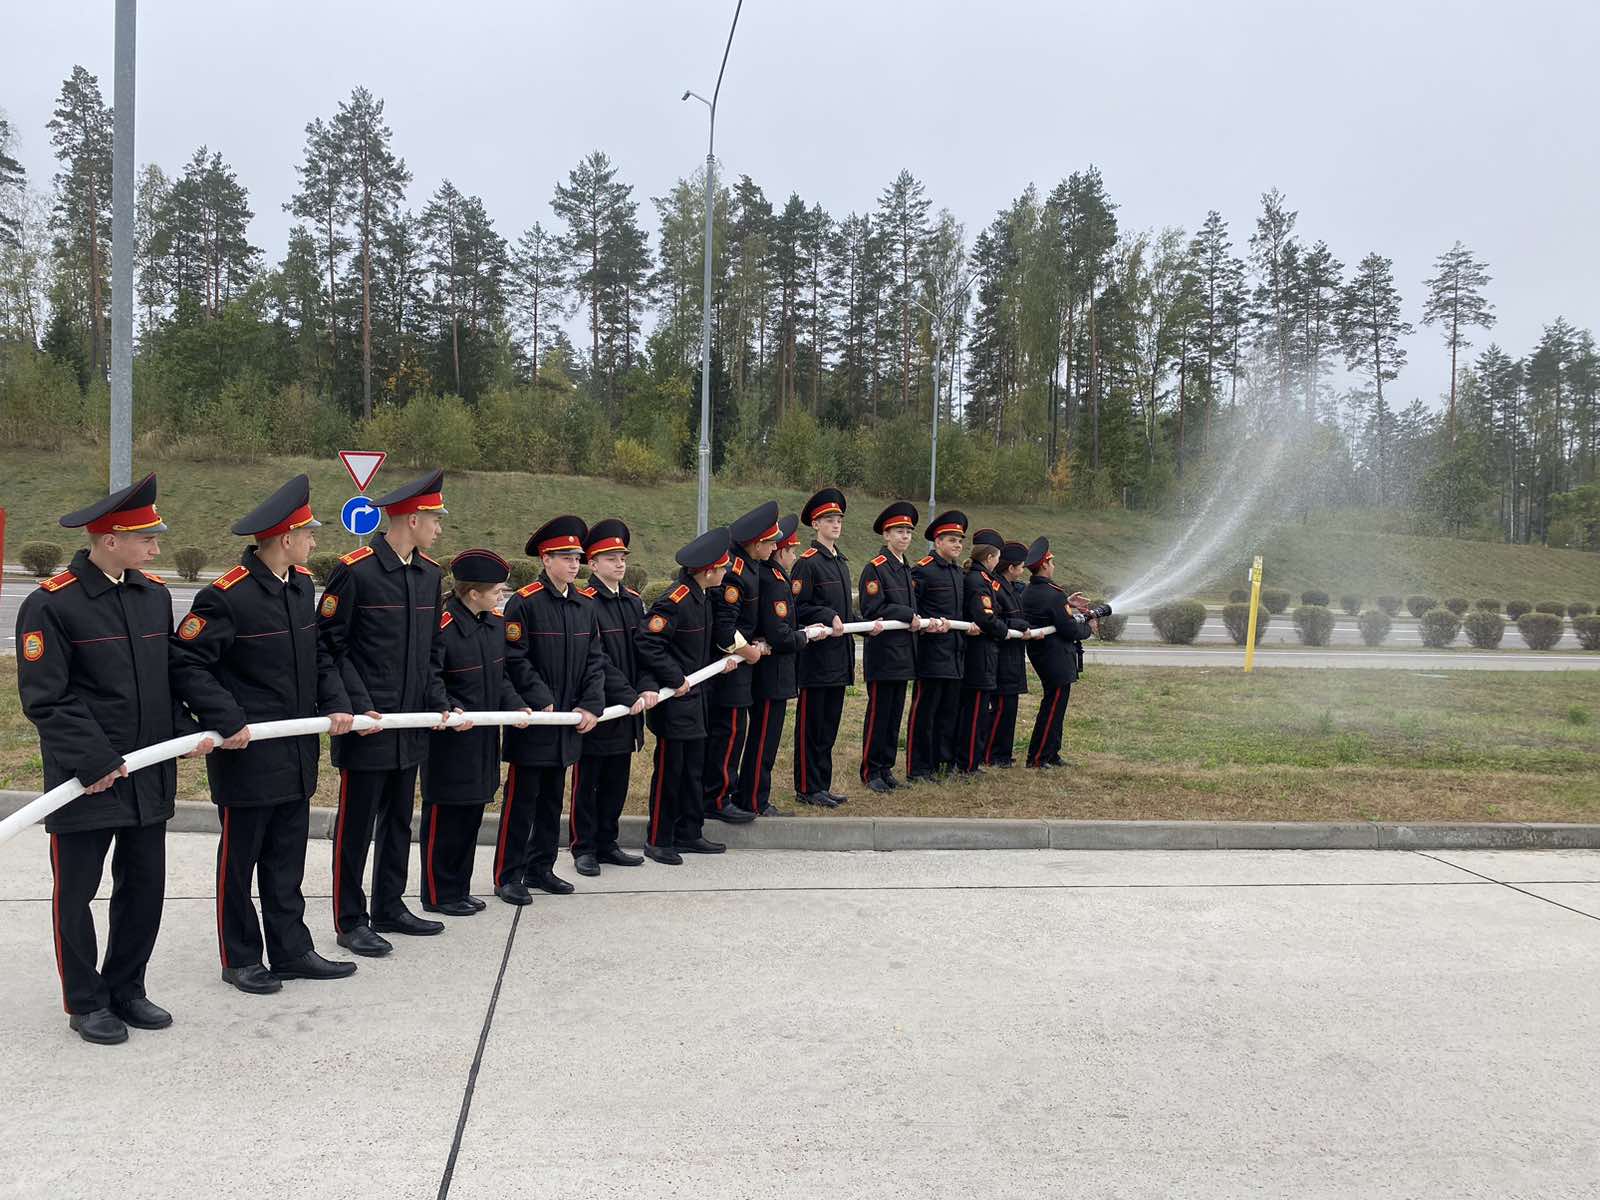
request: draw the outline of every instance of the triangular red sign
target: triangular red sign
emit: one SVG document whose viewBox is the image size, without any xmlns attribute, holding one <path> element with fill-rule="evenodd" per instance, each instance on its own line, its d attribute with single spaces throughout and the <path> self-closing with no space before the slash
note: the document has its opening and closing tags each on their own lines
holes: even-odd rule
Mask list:
<svg viewBox="0 0 1600 1200">
<path fill-rule="evenodd" d="M 364 493 L 368 484 L 386 459 L 386 452 L 351 451 L 345 450 L 337 453 L 353 480 L 358 491 Z"/>
</svg>

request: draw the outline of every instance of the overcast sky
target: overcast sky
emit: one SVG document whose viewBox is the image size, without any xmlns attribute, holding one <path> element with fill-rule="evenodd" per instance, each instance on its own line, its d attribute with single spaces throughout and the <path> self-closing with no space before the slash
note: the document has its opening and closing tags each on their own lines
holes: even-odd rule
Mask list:
<svg viewBox="0 0 1600 1200">
<path fill-rule="evenodd" d="M 779 205 L 792 189 L 836 215 L 868 209 L 899 168 L 909 168 L 973 235 L 1032 180 L 1044 189 L 1089 162 L 1100 166 L 1126 229 L 1178 224 L 1191 231 L 1214 206 L 1229 220 L 1242 253 L 1264 190 L 1276 185 L 1300 213 L 1299 234 L 1326 240 L 1348 267 L 1371 249 L 1393 257 L 1409 320 L 1420 325 L 1421 285 L 1438 253 L 1459 238 L 1490 262 L 1499 343 L 1522 355 L 1557 314 L 1590 329 L 1600 326 L 1600 63 L 1600 6 L 1583 2 L 1384 0 L 1065 3 L 1060 0 L 808 0 L 746 0 L 722 89 L 717 147 L 724 172 L 750 174 Z M 221 151 L 251 194 L 254 239 L 274 260 L 282 253 L 304 126 L 363 84 L 385 100 L 397 148 L 412 170 L 415 208 L 443 177 L 482 196 L 503 235 L 546 221 L 554 183 L 589 149 L 604 148 L 647 203 L 701 164 L 705 150 L 705 108 L 678 100 L 686 86 L 710 94 L 734 0 L 433 1 L 277 0 L 272 4 L 170 0 L 140 6 L 137 158 L 174 172 L 199 144 Z M 97 75 L 112 102 L 113 0 L 16 0 L 0 48 L 0 106 L 10 117 L 31 182 L 46 187 L 55 168 L 45 127 L 62 79 L 80 62 Z M 1434 330 L 1417 333 L 1393 400 L 1433 399 L 1448 386 L 1447 360 Z"/>
</svg>

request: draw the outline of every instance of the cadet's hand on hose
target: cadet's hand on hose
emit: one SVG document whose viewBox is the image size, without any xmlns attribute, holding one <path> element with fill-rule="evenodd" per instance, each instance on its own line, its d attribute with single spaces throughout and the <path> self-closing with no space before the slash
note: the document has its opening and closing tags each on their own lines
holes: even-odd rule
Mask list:
<svg viewBox="0 0 1600 1200">
<path fill-rule="evenodd" d="M 758 661 L 762 653 L 761 649 L 756 644 L 748 644 L 734 650 L 733 654 L 746 663 L 754 663 Z"/>
<path fill-rule="evenodd" d="M 964 632 L 969 636 L 977 636 L 982 632 L 976 623 L 970 623 Z"/>
<path fill-rule="evenodd" d="M 726 658 L 724 661 L 722 673 L 729 673 L 737 669 L 741 664 L 741 658 L 737 656 Z"/>
<path fill-rule="evenodd" d="M 843 635 L 843 621 L 839 616 L 835 616 L 832 623 L 830 636 L 838 637 Z"/>
<path fill-rule="evenodd" d="M 641 694 L 636 699 L 629 710 L 630 715 L 640 715 L 649 705 L 646 700 L 646 694 Z"/>
<path fill-rule="evenodd" d="M 381 731 L 381 727 L 377 726 L 373 726 L 368 728 L 360 730 L 358 736 L 366 736 Z M 372 720 L 376 721 L 381 719 L 381 714 L 373 710 L 369 710 L 364 715 Z"/>
<path fill-rule="evenodd" d="M 868 632 L 868 636 L 877 636 L 883 632 L 884 624 L 881 618 L 874 621 L 873 625 Z"/>
<path fill-rule="evenodd" d="M 578 708 L 574 710 L 579 716 L 579 721 L 576 727 L 580 734 L 588 732 L 594 728 L 598 720 L 596 715 L 582 708 Z"/>
<path fill-rule="evenodd" d="M 126 777 L 128 773 L 124 764 L 92 784 L 85 787 L 85 794 L 98 794 L 112 787 L 117 779 Z"/>
<path fill-rule="evenodd" d="M 215 747 L 215 743 L 211 738 L 207 737 L 202 739 L 193 751 L 182 756 L 185 758 L 195 758 L 202 757 L 210 753 Z"/>
<path fill-rule="evenodd" d="M 519 728 L 526 728 L 530 727 L 531 722 L 527 721 L 514 722 L 514 727 Z M 522 707 L 519 711 L 529 716 L 533 715 L 533 710 L 528 707 Z"/>
<path fill-rule="evenodd" d="M 349 732 L 353 725 L 354 716 L 349 712 L 327 714 L 330 724 L 329 735 L 341 735 Z"/>
<path fill-rule="evenodd" d="M 234 734 L 223 739 L 220 744 L 220 748 L 226 750 L 238 750 L 247 746 L 251 738 L 251 731 L 248 723 Z"/>
<path fill-rule="evenodd" d="M 645 710 L 651 709 L 661 702 L 661 693 L 658 691 L 647 691 L 641 695 L 640 699 Z"/>
</svg>

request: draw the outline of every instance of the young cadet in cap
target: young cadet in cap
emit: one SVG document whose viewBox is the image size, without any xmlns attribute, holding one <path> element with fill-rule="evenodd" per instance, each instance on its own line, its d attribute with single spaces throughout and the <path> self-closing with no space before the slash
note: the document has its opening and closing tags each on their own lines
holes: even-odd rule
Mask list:
<svg viewBox="0 0 1600 1200">
<path fill-rule="evenodd" d="M 59 520 L 65 528 L 86 528 L 90 546 L 77 552 L 65 570 L 40 584 L 20 605 L 16 629 L 18 687 L 23 713 L 38 729 L 46 790 L 76 777 L 87 793 L 46 817 L 55 893 L 51 911 L 57 964 L 70 1026 L 86 1041 L 109 1044 L 127 1040 L 127 1025 L 154 1030 L 171 1024 L 171 1015 L 145 998 L 145 971 L 158 934 L 164 898 L 166 822 L 173 816 L 177 767 L 171 760 L 128 774 L 123 754 L 196 729 L 169 691 L 169 638 L 172 631 L 172 600 L 159 576 L 141 570 L 159 554 L 158 535 L 167 529 L 155 509 L 156 478 L 153 474 Z M 99 965 L 91 903 L 100 884 L 106 854 L 115 845 L 106 955 Z M 211 749 L 209 738 L 196 751 Z"/>
<path fill-rule="evenodd" d="M 845 795 L 832 790 L 832 754 L 837 735 L 846 688 L 854 683 L 855 652 L 853 639 L 842 635 L 842 625 L 852 620 L 852 582 L 847 561 L 837 547 L 846 506 L 844 494 L 832 487 L 819 490 L 800 511 L 801 521 L 814 529 L 814 540 L 796 562 L 791 585 L 799 620 L 806 625 L 821 624 L 830 628 L 831 636 L 815 642 L 800 655 L 798 672 L 799 696 L 794 743 L 794 783 L 799 802 L 829 808 L 845 803 Z"/>
<path fill-rule="evenodd" d="M 796 695 L 797 654 L 805 647 L 808 637 L 795 616 L 790 572 L 799 555 L 798 516 L 793 514 L 780 518 L 773 556 L 755 570 L 759 584 L 757 636 L 771 651 L 751 668 L 753 702 L 751 727 L 739 769 L 737 803 L 741 809 L 765 816 L 784 815 L 770 800 L 772 772 L 782 735 L 788 701 Z"/>
<path fill-rule="evenodd" d="M 963 683 L 956 735 L 957 768 L 965 775 L 982 774 L 982 764 L 993 722 L 994 691 L 996 687 L 1000 646 L 1006 639 L 1007 627 L 997 614 L 996 599 L 1001 585 L 992 572 L 1005 541 L 993 529 L 981 529 L 974 534 L 964 582 L 965 617 L 978 628 L 980 635 L 967 644 L 963 673 Z"/>
<path fill-rule="evenodd" d="M 1031 627 L 1055 626 L 1054 635 L 1030 641 L 1027 650 L 1043 689 L 1040 707 L 1030 740 L 1026 765 L 1031 768 L 1049 768 L 1065 766 L 1060 757 L 1062 726 L 1072 685 L 1082 670 L 1082 641 L 1098 630 L 1098 622 L 1081 615 L 1070 596 L 1053 581 L 1056 566 L 1047 539 L 1041 537 L 1030 545 L 1025 561 L 1032 578 L 1023 593 L 1023 609 Z"/>
<path fill-rule="evenodd" d="M 767 501 L 731 523 L 732 557 L 721 584 L 709 594 L 714 610 L 729 609 L 718 613 L 722 624 L 731 624 L 734 632 L 730 641 L 717 647 L 730 653 L 742 653 L 754 665 L 764 647 L 757 644 L 759 569 L 772 556 L 779 533 L 779 509 L 776 501 Z M 734 824 L 753 820 L 755 814 L 735 804 L 740 762 L 751 714 L 753 671 L 740 670 L 709 680 L 706 758 L 702 768 L 706 816 Z M 752 659 L 744 649 L 754 645 L 758 655 Z"/>
<path fill-rule="evenodd" d="M 529 705 L 553 704 L 553 711 L 578 713 L 577 726 L 540 726 L 506 732 L 503 756 L 508 765 L 495 859 L 496 894 L 508 904 L 529 904 L 531 886 L 556 896 L 572 893 L 574 885 L 553 873 L 561 838 L 561 812 L 566 769 L 579 761 L 583 736 L 593 729 L 605 706 L 605 660 L 594 604 L 575 587 L 588 526 L 577 516 L 565 515 L 550 519 L 530 536 L 524 551 L 541 559 L 540 577 L 517 591 L 505 607 L 507 670 L 514 686 Z"/>
<path fill-rule="evenodd" d="M 351 706 L 337 669 L 317 635 L 315 586 L 305 564 L 316 548 L 316 522 L 309 505 L 309 479 L 302 473 L 232 525 L 233 534 L 253 538 L 237 565 L 197 592 L 190 612 L 180 621 L 170 649 L 172 687 L 201 725 L 224 734 L 223 751 L 207 758 L 208 785 L 220 816 L 216 885 L 216 916 L 222 979 L 240 991 L 257 994 L 278 992 L 285 978 L 331 979 L 353 974 L 355 963 L 329 961 L 317 953 L 305 922 L 304 875 L 311 798 L 317 784 L 321 740 L 316 735 L 251 742 L 249 723 L 326 716 L 335 735 L 351 729 Z M 253 879 L 260 889 L 260 921 L 251 894 Z"/>
<path fill-rule="evenodd" d="M 619 847 L 620 817 L 626 802 L 633 753 L 644 745 L 644 717 L 633 715 L 600 724 L 583 738 L 579 762 L 572 770 L 569 845 L 578 874 L 599 875 L 602 864 L 631 867 L 642 865 L 644 859 Z M 636 652 L 634 638 L 645 617 L 641 594 L 624 584 L 629 558 L 630 531 L 622 520 L 609 517 L 590 526 L 584 549 L 591 568 L 590 585 L 579 590 L 594 603 L 605 658 L 605 703 L 627 705 L 636 713 L 654 707 L 659 699 L 659 686 Z"/>
<path fill-rule="evenodd" d="M 320 638 L 338 668 L 353 710 L 373 716 L 383 712 L 439 711 L 442 725 L 450 707 L 446 691 L 432 667 L 434 643 L 440 638 L 443 568 L 425 553 L 441 531 L 443 471 L 432 471 L 373 501 L 387 516 L 387 529 L 341 559 L 331 574 L 318 609 Z M 331 762 L 340 772 L 340 790 L 332 850 L 332 906 L 339 946 L 369 958 L 389 954 L 393 945 L 380 934 L 433 935 L 444 930 L 441 922 L 418 918 L 404 906 L 417 775 L 428 748 L 427 730 L 369 730 L 331 738 Z M 362 887 L 369 842 L 374 848 L 371 905 Z"/>
<path fill-rule="evenodd" d="M 1001 550 L 998 572 L 1001 587 L 995 594 L 997 613 L 1007 628 L 1024 634 L 1022 638 L 1010 638 L 1000 644 L 992 722 L 983 759 L 984 764 L 1007 769 L 1013 765 L 1015 731 L 1020 695 L 1028 691 L 1025 641 L 1028 637 L 1028 621 L 1021 608 L 1023 562 L 1028 548 L 1023 543 L 1007 541 Z"/>
<path fill-rule="evenodd" d="M 700 686 L 653 707 L 646 720 L 656 738 L 645 852 L 654 861 L 668 865 L 682 864 L 681 852 L 721 853 L 726 847 L 703 837 L 703 792 L 702 771 L 707 725 L 705 690 Z M 722 658 L 706 590 L 719 586 L 730 558 L 728 527 L 717 527 L 680 549 L 675 557 L 680 569 L 676 584 L 657 599 L 636 637 L 636 649 L 642 661 L 661 688 L 681 688 L 688 675 Z M 740 666 L 736 659 L 728 659 L 730 671 Z"/>
<path fill-rule="evenodd" d="M 861 778 L 870 790 L 882 793 L 900 785 L 892 771 L 897 756 L 907 683 L 915 678 L 915 643 L 911 631 L 886 631 L 866 642 L 863 655 L 863 676 L 869 687 L 862 737 Z M 916 631 L 922 627 L 917 615 L 910 567 L 904 558 L 918 521 L 918 509 L 906 501 L 887 506 L 874 522 L 873 530 L 884 537 L 884 548 L 863 567 L 858 586 L 858 600 L 862 618 L 878 621 L 890 620 L 907 622 Z"/>
<path fill-rule="evenodd" d="M 964 616 L 963 581 L 958 561 L 965 542 L 967 517 L 955 509 L 933 518 L 923 533 L 932 546 L 932 552 L 918 561 L 911 571 L 917 612 L 924 621 L 917 648 L 917 671 L 907 728 L 907 781 L 930 780 L 955 767 L 955 732 L 965 651 L 965 635 L 950 630 L 949 621 Z"/>
<path fill-rule="evenodd" d="M 451 916 L 471 916 L 487 906 L 470 892 L 475 846 L 485 807 L 499 787 L 500 728 L 463 726 L 429 734 L 429 751 L 421 767 L 422 813 L 418 839 L 421 847 L 420 895 L 424 910 Z M 510 567 L 506 560 L 488 549 L 470 549 L 457 554 L 449 564 L 453 585 L 440 616 L 441 638 L 435 643 L 433 665 L 453 706 L 468 711 L 520 710 L 532 713 L 504 671 L 507 646 L 504 621 L 499 608 Z"/>
</svg>

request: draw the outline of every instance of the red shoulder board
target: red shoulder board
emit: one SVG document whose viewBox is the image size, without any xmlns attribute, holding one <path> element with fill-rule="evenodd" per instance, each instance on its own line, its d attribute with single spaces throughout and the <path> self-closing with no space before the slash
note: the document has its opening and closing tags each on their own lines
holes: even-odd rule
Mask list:
<svg viewBox="0 0 1600 1200">
<path fill-rule="evenodd" d="M 212 585 L 220 590 L 227 590 L 249 575 L 249 570 L 241 564 L 234 567 L 224 574 L 213 581 Z"/>
<path fill-rule="evenodd" d="M 162 576 L 148 571 L 141 571 L 141 574 L 150 581 L 162 586 L 166 586 L 166 581 Z"/>
<path fill-rule="evenodd" d="M 439 629 L 443 630 L 453 623 L 453 615 L 450 611 L 446 610 L 441 613 L 439 624 Z"/>
<path fill-rule="evenodd" d="M 1001 586 L 999 580 L 991 578 L 990 583 L 991 591 L 998 592 Z"/>
<path fill-rule="evenodd" d="M 629 594 L 637 598 L 642 598 L 641 593 L 633 588 L 624 586 L 624 590 Z"/>
<path fill-rule="evenodd" d="M 593 599 L 596 595 L 596 589 L 592 586 L 575 589 L 579 592 L 577 593 Z"/>
<path fill-rule="evenodd" d="M 668 594 L 667 599 L 674 603 L 679 603 L 690 594 L 690 589 L 685 585 L 680 584 L 672 592 Z"/>
<path fill-rule="evenodd" d="M 815 556 L 818 552 L 817 547 L 811 547 L 806 549 L 801 556 L 803 558 L 809 558 Z"/>
<path fill-rule="evenodd" d="M 298 564 L 294 564 L 294 570 L 301 574 L 309 576 L 313 575 L 313 573 L 308 567 Z"/>
<path fill-rule="evenodd" d="M 735 556 L 732 561 L 730 569 L 733 573 L 738 574 L 743 573 L 745 565 L 742 557 Z"/>
<path fill-rule="evenodd" d="M 340 562 L 345 565 L 352 565 L 375 553 L 371 546 L 363 546 L 340 557 Z"/>
<path fill-rule="evenodd" d="M 502 618 L 504 617 L 504 611 L 503 607 L 496 607 L 491 610 L 494 616 Z"/>
<path fill-rule="evenodd" d="M 525 597 L 533 595 L 543 590 L 544 584 L 540 581 L 535 580 L 517 591 L 517 595 Z"/>
<path fill-rule="evenodd" d="M 781 570 L 776 567 L 772 568 L 772 573 L 775 579 L 787 583 L 788 581 Z"/>
<path fill-rule="evenodd" d="M 870 565 L 877 567 L 884 565 L 887 561 L 887 557 L 883 555 L 879 555 L 870 560 Z"/>
<path fill-rule="evenodd" d="M 421 558 L 434 565 L 442 570 L 444 569 L 439 562 L 419 549 L 415 552 Z"/>
<path fill-rule="evenodd" d="M 927 565 L 933 562 L 935 558 L 931 555 L 928 555 L 919 560 L 916 565 L 920 567 Z"/>
<path fill-rule="evenodd" d="M 40 587 L 49 592 L 54 592 L 77 582 L 77 576 L 69 569 L 39 583 Z"/>
</svg>

